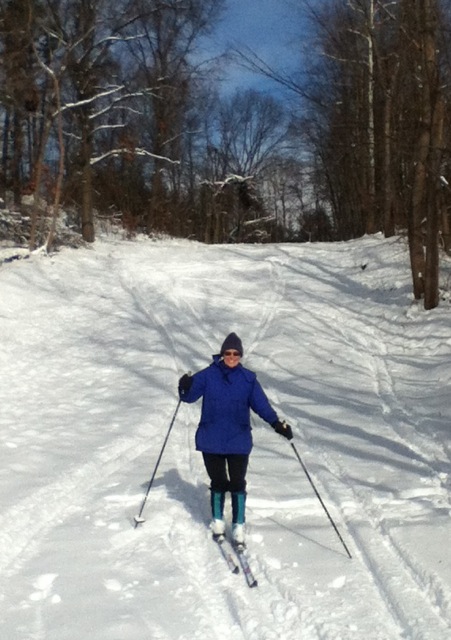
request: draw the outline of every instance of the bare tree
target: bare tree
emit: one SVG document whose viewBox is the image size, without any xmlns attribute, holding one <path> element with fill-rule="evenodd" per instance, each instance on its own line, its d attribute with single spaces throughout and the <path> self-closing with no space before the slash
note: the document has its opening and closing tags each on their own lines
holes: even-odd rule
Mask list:
<svg viewBox="0 0 451 640">
<path fill-rule="evenodd" d="M 289 120 L 287 110 L 272 96 L 252 90 L 239 90 L 230 96 L 218 97 L 214 118 L 216 124 L 209 130 L 203 176 L 203 208 L 208 226 L 205 237 L 206 241 L 242 241 L 252 237 L 267 237 L 269 216 L 274 221 L 274 213 L 269 211 L 272 207 L 265 207 L 264 197 L 269 172 L 275 157 L 281 157 L 287 145 Z"/>
<path fill-rule="evenodd" d="M 438 38 L 438 6 L 436 0 L 415 0 L 415 2 L 404 5 L 405 30 L 414 67 L 412 71 L 417 78 L 418 116 L 418 128 L 413 160 L 412 200 L 408 226 L 410 255 L 414 295 L 416 299 L 425 298 L 425 307 L 430 309 L 438 305 L 438 268 L 439 254 L 438 250 L 439 212 L 437 196 L 440 180 L 441 153 L 443 136 L 444 107 L 440 85 L 439 67 L 437 58 Z M 426 253 L 424 247 L 424 218 L 426 218 Z"/>
<path fill-rule="evenodd" d="M 24 183 L 30 176 L 30 170 L 24 175 L 24 159 L 28 142 L 28 169 L 33 161 L 33 147 L 34 141 L 31 136 L 33 118 L 39 107 L 38 78 L 38 69 L 33 54 L 33 39 L 35 35 L 35 20 L 42 8 L 40 2 L 33 3 L 29 0 L 3 0 L 0 4 L 0 40 L 2 48 L 1 72 L 3 88 L 0 94 L 5 113 L 3 136 L 3 184 L 13 190 L 15 204 L 20 204 Z M 28 140 L 25 136 L 28 127 Z"/>
<path fill-rule="evenodd" d="M 450 190 L 439 185 L 450 185 L 449 138 L 445 122 L 449 122 L 451 98 L 449 91 L 451 71 L 449 36 L 451 20 L 449 3 L 437 0 L 357 0 L 316 2 L 302 0 L 312 20 L 317 56 L 312 56 L 308 73 L 289 76 L 277 72 L 251 52 L 242 53 L 241 58 L 248 66 L 270 77 L 303 99 L 303 114 L 298 132 L 309 143 L 313 158 L 322 169 L 316 173 L 317 184 L 325 187 L 337 237 L 344 238 L 381 230 L 388 236 L 407 226 L 415 299 L 424 298 L 425 308 L 431 308 L 438 303 L 439 241 L 442 232 L 445 247 L 449 245 L 449 228 Z"/>
<path fill-rule="evenodd" d="M 136 32 L 142 36 L 128 43 L 134 62 L 136 76 L 140 85 L 148 89 L 146 110 L 147 122 L 142 121 L 146 129 L 142 132 L 154 154 L 151 183 L 151 200 L 147 216 L 147 230 L 161 229 L 169 230 L 171 222 L 168 217 L 170 208 L 174 207 L 180 195 L 176 193 L 178 178 L 163 158 L 179 161 L 183 158 L 187 119 L 191 107 L 199 72 L 193 60 L 199 38 L 213 27 L 222 9 L 223 0 L 192 0 L 183 3 L 178 0 L 156 0 L 151 3 L 138 0 L 134 5 L 139 18 L 135 25 Z M 172 183 L 172 194 L 168 189 Z"/>
<path fill-rule="evenodd" d="M 266 162 L 276 151 L 280 152 L 282 145 L 286 142 L 288 122 L 286 112 L 278 101 L 271 96 L 252 90 L 238 90 L 231 98 L 223 100 L 220 106 L 218 120 L 218 152 L 223 158 L 226 171 L 244 176 L 256 174 L 264 168 Z"/>
</svg>

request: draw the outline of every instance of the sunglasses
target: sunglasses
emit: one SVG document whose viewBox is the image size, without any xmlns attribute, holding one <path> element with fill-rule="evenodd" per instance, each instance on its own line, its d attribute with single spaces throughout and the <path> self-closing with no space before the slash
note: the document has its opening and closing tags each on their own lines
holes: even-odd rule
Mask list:
<svg viewBox="0 0 451 640">
<path fill-rule="evenodd" d="M 234 351 L 229 350 L 225 351 L 224 351 L 223 355 L 225 356 L 223 357 L 228 357 L 232 356 L 237 357 L 241 357 L 241 355 L 238 351 Z"/>
</svg>

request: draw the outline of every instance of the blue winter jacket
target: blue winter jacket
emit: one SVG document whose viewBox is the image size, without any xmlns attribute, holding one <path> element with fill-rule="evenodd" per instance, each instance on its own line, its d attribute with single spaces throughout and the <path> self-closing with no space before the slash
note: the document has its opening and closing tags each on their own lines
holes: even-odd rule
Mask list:
<svg viewBox="0 0 451 640">
<path fill-rule="evenodd" d="M 215 355 L 211 365 L 192 376 L 192 384 L 189 390 L 184 392 L 179 390 L 179 396 L 182 401 L 192 403 L 202 397 L 202 408 L 200 421 L 195 438 L 197 450 L 208 453 L 225 454 L 250 454 L 252 447 L 252 439 L 250 419 L 250 408 L 270 425 L 279 418 L 271 406 L 255 374 L 240 364 L 233 368 L 227 367 L 219 355 Z"/>
</svg>

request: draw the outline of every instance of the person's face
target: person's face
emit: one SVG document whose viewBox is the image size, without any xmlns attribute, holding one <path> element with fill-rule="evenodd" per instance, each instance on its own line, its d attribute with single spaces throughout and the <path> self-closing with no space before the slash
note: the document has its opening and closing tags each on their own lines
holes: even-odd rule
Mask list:
<svg viewBox="0 0 451 640">
<path fill-rule="evenodd" d="M 235 350 L 232 349 L 224 351 L 223 356 L 226 366 L 233 368 L 237 366 L 239 364 L 241 356 L 239 352 Z"/>
</svg>

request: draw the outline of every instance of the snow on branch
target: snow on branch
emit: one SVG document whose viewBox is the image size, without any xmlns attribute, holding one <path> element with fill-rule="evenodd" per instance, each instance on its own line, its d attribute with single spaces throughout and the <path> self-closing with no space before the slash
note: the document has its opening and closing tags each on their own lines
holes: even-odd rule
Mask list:
<svg viewBox="0 0 451 640">
<path fill-rule="evenodd" d="M 244 183 L 253 180 L 256 176 L 246 176 L 246 177 L 236 174 L 230 174 L 223 180 L 211 182 L 207 180 L 202 183 L 205 184 L 211 184 L 217 188 L 221 189 L 231 184 Z"/>
<path fill-rule="evenodd" d="M 276 216 L 272 214 L 267 216 L 259 218 L 255 218 L 251 220 L 245 220 L 240 223 L 244 226 L 260 225 L 261 223 L 270 222 L 276 220 Z"/>
<path fill-rule="evenodd" d="M 106 152 L 99 156 L 91 158 L 90 163 L 92 166 L 100 162 L 109 157 L 117 157 L 123 155 L 130 155 L 131 151 L 130 148 L 117 148 Z M 177 165 L 181 164 L 179 160 L 173 160 L 167 157 L 161 156 L 153 153 L 141 148 L 134 148 L 132 151 L 133 155 L 149 157 L 154 159 L 161 160 L 165 161 L 171 164 Z"/>
<path fill-rule="evenodd" d="M 118 85 L 105 90 L 104 91 L 84 100 L 79 101 L 71 103 L 67 103 L 61 107 L 62 112 L 68 109 L 72 109 L 87 105 L 101 98 L 106 97 L 118 92 L 125 88 L 124 85 Z"/>
<path fill-rule="evenodd" d="M 107 105 L 102 109 L 94 113 L 90 114 L 89 118 L 93 120 L 97 118 L 114 109 L 117 109 L 119 104 L 127 100 L 137 97 L 141 97 L 145 95 L 151 95 L 151 91 L 147 90 L 143 91 L 128 93 L 119 96 L 114 99 Z M 139 110 L 126 105 L 121 107 L 124 111 L 126 109 L 132 113 L 139 113 Z M 95 98 L 102 97 L 99 93 Z"/>
</svg>

